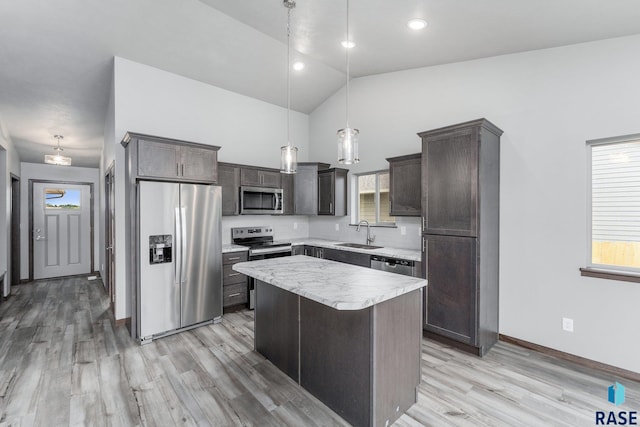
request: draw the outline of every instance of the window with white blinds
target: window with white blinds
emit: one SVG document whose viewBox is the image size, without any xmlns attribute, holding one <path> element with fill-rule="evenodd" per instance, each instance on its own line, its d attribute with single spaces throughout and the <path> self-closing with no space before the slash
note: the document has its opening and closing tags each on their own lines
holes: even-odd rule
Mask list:
<svg viewBox="0 0 640 427">
<path fill-rule="evenodd" d="M 618 140 L 594 141 L 589 143 L 590 155 L 591 236 L 590 265 L 615 269 L 640 271 L 640 135 L 633 137 L 625 137 Z"/>
</svg>

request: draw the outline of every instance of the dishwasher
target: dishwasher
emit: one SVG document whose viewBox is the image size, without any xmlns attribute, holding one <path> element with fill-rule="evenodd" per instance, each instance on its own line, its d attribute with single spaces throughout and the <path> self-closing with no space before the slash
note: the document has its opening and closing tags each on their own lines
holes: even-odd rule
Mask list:
<svg viewBox="0 0 640 427">
<path fill-rule="evenodd" d="M 390 272 L 415 277 L 416 273 L 415 268 L 415 261 L 403 260 L 395 258 L 372 255 L 371 258 L 371 263 L 370 265 L 372 269 Z"/>
</svg>

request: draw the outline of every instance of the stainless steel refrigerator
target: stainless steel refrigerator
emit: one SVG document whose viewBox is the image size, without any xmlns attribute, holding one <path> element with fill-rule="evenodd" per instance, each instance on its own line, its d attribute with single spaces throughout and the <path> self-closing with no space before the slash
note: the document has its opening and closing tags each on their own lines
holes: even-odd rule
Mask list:
<svg viewBox="0 0 640 427">
<path fill-rule="evenodd" d="M 197 324 L 221 318 L 222 312 L 221 208 L 221 187 L 209 185 L 140 181 L 138 189 L 139 270 L 137 316 L 138 336 L 143 343 Z"/>
</svg>

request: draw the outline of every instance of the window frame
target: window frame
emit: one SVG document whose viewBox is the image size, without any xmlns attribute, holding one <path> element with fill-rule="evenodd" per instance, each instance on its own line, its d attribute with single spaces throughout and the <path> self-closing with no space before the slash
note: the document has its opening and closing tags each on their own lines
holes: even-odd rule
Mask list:
<svg viewBox="0 0 640 427">
<path fill-rule="evenodd" d="M 592 152 L 592 148 L 596 146 L 611 145 L 633 142 L 640 142 L 640 134 L 633 134 L 621 136 L 590 140 L 586 140 L 587 174 L 586 208 L 587 214 L 587 223 L 586 268 L 581 268 L 580 270 L 583 276 L 611 279 L 636 282 L 640 281 L 640 267 L 636 268 L 632 267 L 607 264 L 598 264 L 593 262 L 593 214 L 592 210 L 593 204 L 592 196 L 593 178 L 592 169 L 593 163 Z"/>
<path fill-rule="evenodd" d="M 360 206 L 359 177 L 369 175 L 375 175 L 375 185 L 374 200 L 376 215 L 376 222 L 368 224 L 372 227 L 386 227 L 393 228 L 397 226 L 396 224 L 395 217 L 393 222 L 380 222 L 380 174 L 390 173 L 389 169 L 378 170 L 358 173 L 352 175 L 353 179 L 353 201 L 352 205 L 354 209 L 351 216 L 352 221 L 352 225 L 356 225 L 361 221 L 359 216 L 360 212 Z"/>
</svg>

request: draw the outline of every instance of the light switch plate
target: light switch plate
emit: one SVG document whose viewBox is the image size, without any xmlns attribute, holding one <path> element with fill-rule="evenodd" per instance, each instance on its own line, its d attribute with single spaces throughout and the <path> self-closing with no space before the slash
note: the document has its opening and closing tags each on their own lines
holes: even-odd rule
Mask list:
<svg viewBox="0 0 640 427">
<path fill-rule="evenodd" d="M 402 236 L 406 235 L 406 226 L 401 226 L 400 229 L 401 235 L 404 235 Z"/>
<path fill-rule="evenodd" d="M 339 231 L 339 225 L 337 222 L 335 225 L 335 231 Z"/>
</svg>

